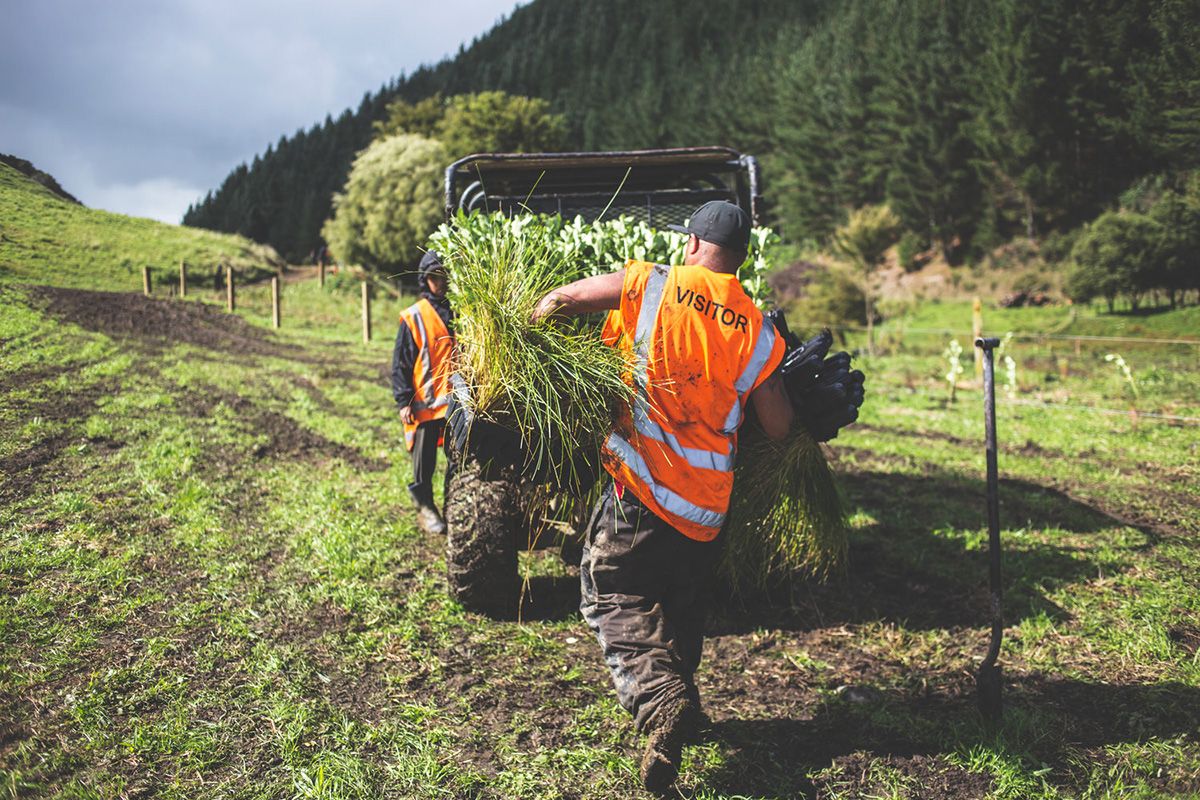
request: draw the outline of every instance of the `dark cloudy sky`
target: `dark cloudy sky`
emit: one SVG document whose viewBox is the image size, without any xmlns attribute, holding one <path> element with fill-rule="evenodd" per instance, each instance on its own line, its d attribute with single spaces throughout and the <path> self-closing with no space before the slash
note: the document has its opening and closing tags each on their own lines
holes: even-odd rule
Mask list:
<svg viewBox="0 0 1200 800">
<path fill-rule="evenodd" d="M 285 134 L 336 114 L 391 78 L 452 54 L 520 4 L 513 0 L 35 0 L 0 0 L 0 151 L 33 161 L 87 205 L 177 223 L 188 205 L 219 184 L 226 173 Z"/>
</svg>

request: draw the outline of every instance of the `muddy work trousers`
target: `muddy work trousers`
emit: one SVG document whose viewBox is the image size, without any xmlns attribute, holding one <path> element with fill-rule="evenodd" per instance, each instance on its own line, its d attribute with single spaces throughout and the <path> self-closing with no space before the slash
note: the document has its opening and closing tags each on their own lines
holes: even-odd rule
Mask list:
<svg viewBox="0 0 1200 800">
<path fill-rule="evenodd" d="M 433 479 L 438 449 L 438 442 L 444 427 L 444 420 L 433 420 L 419 425 L 414 433 L 414 442 L 411 454 L 413 465 L 413 480 L 408 487 L 412 495 L 422 504 L 433 505 Z"/>
<path fill-rule="evenodd" d="M 699 705 L 693 676 L 700 662 L 711 577 L 718 553 L 718 543 L 691 540 L 655 515 L 627 490 L 619 500 L 611 484 L 593 510 L 581 562 L 581 612 L 595 633 L 612 674 L 619 702 L 632 714 L 639 732 L 653 729 L 658 711 L 689 697 Z"/>
</svg>

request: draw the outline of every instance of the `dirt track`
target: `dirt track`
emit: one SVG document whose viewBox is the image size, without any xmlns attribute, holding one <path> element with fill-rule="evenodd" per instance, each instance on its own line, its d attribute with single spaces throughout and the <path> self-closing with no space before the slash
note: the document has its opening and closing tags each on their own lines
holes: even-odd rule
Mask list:
<svg viewBox="0 0 1200 800">
<path fill-rule="evenodd" d="M 136 341 L 142 348 L 159 349 L 177 344 L 186 344 L 234 355 L 304 357 L 300 348 L 280 342 L 263 329 L 255 327 L 215 306 L 203 303 L 166 300 L 130 293 L 103 292 L 43 286 L 30 288 L 30 296 L 42 302 L 47 313 L 88 330 L 116 338 Z"/>
<path fill-rule="evenodd" d="M 329 374 L 346 376 L 346 360 L 317 357 L 296 346 L 280 341 L 270 333 L 210 304 L 164 300 L 136 294 L 40 286 L 26 288 L 32 301 L 56 319 L 111 337 L 139 354 L 143 375 L 157 372 L 153 356 L 180 343 L 212 351 L 221 359 L 268 357 L 326 366 Z M 388 463 L 331 441 L 278 412 L 265 409 L 243 397 L 210 387 L 183 392 L 179 402 L 196 419 L 205 419 L 220 403 L 242 416 L 248 429 L 266 435 L 269 441 L 251 454 L 255 459 L 296 458 L 319 461 L 335 457 L 366 471 L 386 470 Z M 67 446 L 81 441 L 80 435 L 62 431 L 0 460 L 0 472 L 7 477 L 0 491 L 0 501 L 14 501 L 31 492 L 40 481 L 45 470 Z M 113 381 L 103 381 L 30 401 L 6 400 L 24 414 L 63 423 L 87 419 L 99 399 L 119 389 Z M 0 381 L 0 397 L 73 373 L 88 365 L 82 361 L 63 365 L 41 366 L 6 374 Z M 292 381 L 320 405 L 329 403 L 311 381 L 295 375 Z M 121 443 L 91 440 L 92 446 L 119 448 Z"/>
</svg>

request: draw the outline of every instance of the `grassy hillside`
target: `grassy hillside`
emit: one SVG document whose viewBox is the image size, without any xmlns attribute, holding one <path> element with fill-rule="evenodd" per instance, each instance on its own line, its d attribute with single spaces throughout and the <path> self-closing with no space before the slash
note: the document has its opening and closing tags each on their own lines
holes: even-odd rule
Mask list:
<svg viewBox="0 0 1200 800">
<path fill-rule="evenodd" d="M 467 613 L 447 594 L 443 541 L 419 533 L 404 490 L 410 468 L 385 378 L 399 300 L 376 303 L 377 338 L 364 346 L 359 337 L 357 292 L 305 281 L 283 286 L 284 328 L 270 332 L 264 287 L 247 287 L 236 316 L 203 302 L 146 297 L 112 249 L 77 247 L 59 229 L 71 219 L 21 209 L 21 253 L 44 272 L 9 270 L 0 287 L 0 778 L 0 798 L 593 798 L 638 798 L 639 739 L 617 704 L 598 647 L 578 613 L 578 575 L 553 557 L 525 557 L 531 576 L 523 621 L 498 621 Z M 698 681 L 712 725 L 702 744 L 688 748 L 679 788 L 689 798 L 1144 798 L 1195 797 L 1200 790 L 1200 467 L 1200 427 L 1087 409 L 1128 407 L 1200 416 L 1200 372 L 1186 344 L 1130 364 L 1143 395 L 1135 400 L 1099 345 L 1028 341 L 1011 346 L 1019 369 L 1012 399 L 1000 380 L 1000 454 L 1006 626 L 1004 723 L 987 727 L 976 712 L 972 672 L 987 643 L 987 608 L 981 396 L 968 368 L 955 402 L 947 401 L 940 333 L 919 346 L 888 324 L 880 356 L 859 359 L 869 378 L 863 419 L 831 444 L 853 527 L 848 572 L 822 585 L 799 577 L 775 600 L 719 598 Z M 237 241 L 157 226 L 160 238 L 114 237 L 134 267 L 184 243 Z M 1065 308 L 989 314 L 989 329 L 1058 330 Z M 968 328 L 969 305 L 943 302 L 914 311 L 910 327 Z M 1124 316 L 1087 316 L 1088 331 L 1114 331 Z M 93 229 L 110 233 L 124 218 L 99 215 Z M 76 282 L 122 293 L 66 288 L 63 264 Z M 15 251 L 5 209 L 3 248 Z"/>
<path fill-rule="evenodd" d="M 284 265 L 273 249 L 237 236 L 178 226 L 87 208 L 66 201 L 7 165 L 0 163 L 0 277 L 49 285 L 124 290 L 140 289 L 142 266 L 153 266 L 152 281 L 163 288 L 176 284 L 179 260 L 187 262 L 197 281 L 211 282 L 219 263 L 230 263 L 246 280 L 264 276 Z"/>
</svg>

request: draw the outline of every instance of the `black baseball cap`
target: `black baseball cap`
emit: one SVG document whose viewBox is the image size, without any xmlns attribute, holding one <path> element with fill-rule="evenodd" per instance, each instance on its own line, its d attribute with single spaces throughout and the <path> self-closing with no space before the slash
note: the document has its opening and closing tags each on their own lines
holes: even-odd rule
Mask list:
<svg viewBox="0 0 1200 800">
<path fill-rule="evenodd" d="M 743 253 L 747 251 L 750 239 L 752 225 L 748 214 L 741 207 L 726 201 L 714 200 L 701 205 L 691 216 L 686 226 L 670 224 L 668 228 L 679 232 L 696 235 L 700 239 Z"/>
<path fill-rule="evenodd" d="M 445 269 L 440 259 L 439 255 L 436 251 L 430 250 L 425 252 L 419 262 L 418 271 L 419 278 L 423 280 L 433 273 L 439 271 L 445 273 Z"/>
</svg>

